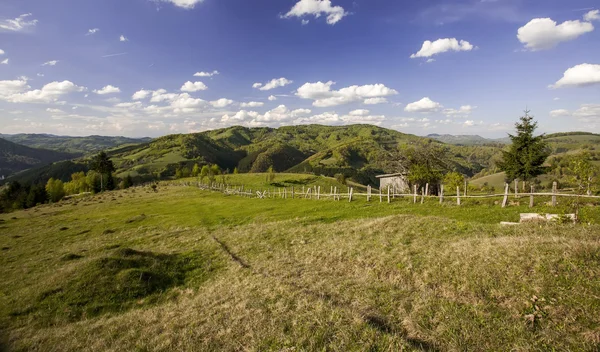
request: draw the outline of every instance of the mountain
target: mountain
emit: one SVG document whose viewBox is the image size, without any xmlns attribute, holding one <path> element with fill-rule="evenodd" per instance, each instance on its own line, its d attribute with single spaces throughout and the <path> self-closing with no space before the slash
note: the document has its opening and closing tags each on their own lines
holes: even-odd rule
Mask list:
<svg viewBox="0 0 600 352">
<path fill-rule="evenodd" d="M 438 134 L 431 134 L 426 137 L 431 138 L 440 141 L 444 143 L 456 145 L 465 145 L 469 146 L 474 145 L 498 145 L 509 144 L 511 140 L 507 137 L 498 139 L 490 139 L 482 137 L 478 135 L 452 135 L 446 134 L 442 135 Z"/>
<path fill-rule="evenodd" d="M 151 138 L 138 138 L 118 137 L 96 136 L 79 137 L 59 136 L 48 134 L 17 134 L 13 135 L 0 135 L 0 137 L 15 143 L 34 148 L 41 148 L 70 153 L 88 154 L 125 145 L 146 143 L 152 140 Z"/>
<path fill-rule="evenodd" d="M 0 138 L 0 177 L 7 177 L 18 172 L 35 167 L 49 164 L 58 161 L 75 158 L 81 156 L 81 154 L 60 152 L 56 151 L 30 147 L 17 144 L 7 140 Z"/>
<path fill-rule="evenodd" d="M 132 176 L 147 177 L 154 175 L 160 177 L 174 176 L 176 168 L 186 166 L 190 168 L 194 164 L 213 163 L 231 171 L 236 168 L 241 172 L 264 172 L 271 166 L 278 172 L 310 172 L 331 176 L 337 173 L 343 173 L 362 183 L 373 181 L 374 175 L 384 172 L 394 172 L 389 166 L 393 156 L 391 152 L 397 150 L 399 145 L 419 142 L 440 143 L 430 139 L 370 125 L 331 126 L 313 125 L 304 125 L 275 128 L 248 128 L 238 126 L 193 134 L 165 136 L 140 145 L 114 149 L 108 153 L 118 169 L 117 174 L 122 177 L 128 173 Z M 458 170 L 471 176 L 487 166 L 500 149 L 493 146 L 475 146 L 469 147 L 449 145 L 451 157 L 450 163 Z"/>
</svg>

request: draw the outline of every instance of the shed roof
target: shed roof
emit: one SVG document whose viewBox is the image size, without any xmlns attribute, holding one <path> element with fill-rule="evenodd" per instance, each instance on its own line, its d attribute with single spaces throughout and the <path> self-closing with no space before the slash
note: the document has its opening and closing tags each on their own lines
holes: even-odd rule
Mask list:
<svg viewBox="0 0 600 352">
<path fill-rule="evenodd" d="M 401 176 L 406 176 L 406 174 L 404 173 L 395 173 L 393 174 L 385 174 L 376 176 L 376 178 L 385 178 Z"/>
</svg>

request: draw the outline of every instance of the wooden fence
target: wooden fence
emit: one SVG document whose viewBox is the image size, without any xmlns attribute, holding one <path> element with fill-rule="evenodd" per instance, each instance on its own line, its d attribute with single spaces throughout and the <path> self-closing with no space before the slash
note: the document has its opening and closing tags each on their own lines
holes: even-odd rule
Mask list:
<svg viewBox="0 0 600 352">
<path fill-rule="evenodd" d="M 214 182 L 210 184 L 191 182 L 183 182 L 182 185 L 189 186 L 196 186 L 202 190 L 217 191 L 226 194 L 260 199 L 271 198 L 291 199 L 300 198 L 321 200 L 322 199 L 331 199 L 335 201 L 346 199 L 351 202 L 358 197 L 365 197 L 368 203 L 374 198 L 380 202 L 391 203 L 393 198 L 412 198 L 414 203 L 424 203 L 424 199 L 438 199 L 441 205 L 445 199 L 455 199 L 457 205 L 461 205 L 461 199 L 472 199 L 503 198 L 502 204 L 503 208 L 509 205 L 508 201 L 512 194 L 516 198 L 529 197 L 529 206 L 534 207 L 534 197 L 551 197 L 551 206 L 557 206 L 557 198 L 562 197 L 588 199 L 600 199 L 600 196 L 558 193 L 557 183 L 554 181 L 552 192 L 536 193 L 532 185 L 530 193 L 519 193 L 517 188 L 511 195 L 509 185 L 506 183 L 504 193 L 498 194 L 476 195 L 467 195 L 466 188 L 461 196 L 461 187 L 456 187 L 456 195 L 445 195 L 445 185 L 441 185 L 439 195 L 429 195 L 429 184 L 419 190 L 415 184 L 412 193 L 397 193 L 393 187 L 377 190 L 368 185 L 365 193 L 355 193 L 352 186 L 344 193 L 335 186 L 331 186 L 328 193 L 320 186 L 304 187 L 297 187 L 271 188 L 258 190 L 245 187 Z"/>
</svg>

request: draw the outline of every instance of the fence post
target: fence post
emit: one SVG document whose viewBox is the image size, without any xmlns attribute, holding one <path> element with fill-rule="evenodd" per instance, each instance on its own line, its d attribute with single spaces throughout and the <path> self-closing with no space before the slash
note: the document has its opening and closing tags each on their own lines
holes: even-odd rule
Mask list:
<svg viewBox="0 0 600 352">
<path fill-rule="evenodd" d="M 508 183 L 505 183 L 505 192 L 503 201 L 502 206 L 502 208 L 505 208 L 507 204 L 508 199 L 509 185 Z"/>
<path fill-rule="evenodd" d="M 380 203 L 382 202 L 382 192 L 381 185 L 379 189 Z"/>
<path fill-rule="evenodd" d="M 320 194 L 321 186 L 318 186 L 317 193 L 317 200 L 320 200 Z"/>
<path fill-rule="evenodd" d="M 396 185 L 392 185 L 392 198 L 395 199 L 397 191 L 396 189 Z"/>
<path fill-rule="evenodd" d="M 421 204 L 424 204 L 424 200 L 425 190 L 424 188 L 421 188 Z"/>
<path fill-rule="evenodd" d="M 333 199 L 335 202 L 336 198 L 337 190 L 337 185 L 334 189 L 333 194 Z"/>
<path fill-rule="evenodd" d="M 457 186 L 457 205 L 459 206 L 461 205 L 460 194 L 460 188 L 461 187 Z"/>
<path fill-rule="evenodd" d="M 534 190 L 534 186 L 532 185 L 531 184 L 530 200 L 529 207 L 532 208 L 534 207 L 534 194 L 533 196 Z"/>
<path fill-rule="evenodd" d="M 367 188 L 367 202 L 370 202 L 370 187 L 372 186 L 368 185 Z"/>
<path fill-rule="evenodd" d="M 426 183 L 425 191 L 425 195 L 428 195 L 429 193 L 429 183 Z"/>
<path fill-rule="evenodd" d="M 390 196 L 390 187 L 388 184 L 387 191 L 387 200 L 388 204 L 391 203 Z"/>
<path fill-rule="evenodd" d="M 516 179 L 514 180 L 515 184 L 515 198 L 519 198 L 518 193 L 518 179 Z"/>
<path fill-rule="evenodd" d="M 352 186 L 349 191 L 349 202 L 353 201 L 352 200 L 353 190 Z"/>
<path fill-rule="evenodd" d="M 444 187 L 443 183 L 440 187 L 440 204 L 443 204 L 444 192 Z"/>
<path fill-rule="evenodd" d="M 417 185 L 415 185 L 417 184 L 413 185 L 413 192 L 414 194 L 413 199 L 413 203 L 416 204 L 417 200 Z"/>
<path fill-rule="evenodd" d="M 294 193 L 294 188 L 292 185 L 291 190 L 291 198 L 294 199 L 294 195 L 295 191 Z"/>
<path fill-rule="evenodd" d="M 556 199 L 557 189 L 557 183 L 555 180 L 553 183 L 553 187 L 552 191 L 553 195 L 552 198 L 552 206 L 555 207 L 556 207 L 557 203 L 557 197 Z"/>
<path fill-rule="evenodd" d="M 469 181 L 465 180 L 464 185 L 464 196 L 466 197 L 468 193 L 468 182 Z"/>
</svg>

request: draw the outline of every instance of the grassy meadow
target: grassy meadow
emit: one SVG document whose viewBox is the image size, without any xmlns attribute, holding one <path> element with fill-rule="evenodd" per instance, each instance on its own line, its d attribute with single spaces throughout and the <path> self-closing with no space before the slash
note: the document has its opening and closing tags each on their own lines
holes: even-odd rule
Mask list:
<svg viewBox="0 0 600 352">
<path fill-rule="evenodd" d="M 597 207 L 584 207 L 582 214 L 586 224 L 527 224 L 511 227 L 500 227 L 499 221 L 517 221 L 521 212 L 530 212 L 524 201 L 503 209 L 492 200 L 464 202 L 460 208 L 449 199 L 443 206 L 433 199 L 414 205 L 411 199 L 395 199 L 390 205 L 374 197 L 373 202 L 294 199 L 251 199 L 161 183 L 156 193 L 148 186 L 75 199 L 0 216 L 0 350 L 19 351 L 204 351 L 208 350 L 241 351 L 454 351 L 545 350 L 598 351 L 600 344 L 600 217 Z M 569 212 L 569 205 L 561 203 L 559 208 L 537 207 L 535 212 Z M 278 182 L 294 177 L 278 175 Z M 264 182 L 239 179 L 245 184 Z"/>
</svg>

